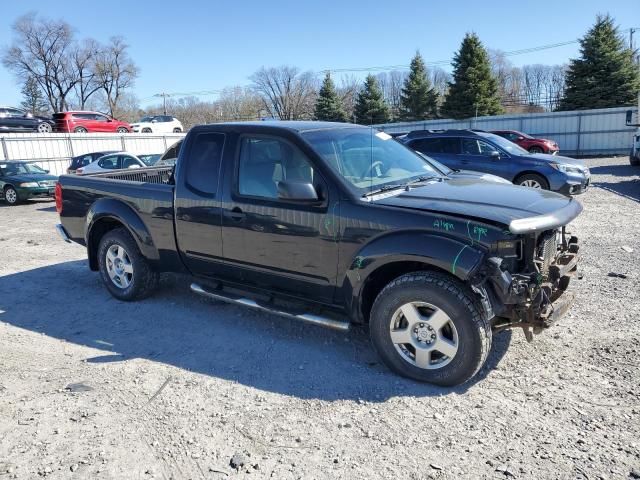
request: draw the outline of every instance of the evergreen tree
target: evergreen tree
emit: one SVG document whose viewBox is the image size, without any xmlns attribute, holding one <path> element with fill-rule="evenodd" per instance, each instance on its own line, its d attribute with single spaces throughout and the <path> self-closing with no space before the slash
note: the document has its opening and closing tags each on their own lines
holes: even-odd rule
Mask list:
<svg viewBox="0 0 640 480">
<path fill-rule="evenodd" d="M 422 57 L 418 51 L 411 61 L 409 76 L 405 80 L 401 95 L 400 117 L 405 121 L 420 120 L 431 118 L 435 118 L 437 114 L 437 105 L 438 95 L 432 87 L 428 78 L 426 68 Z"/>
<path fill-rule="evenodd" d="M 342 122 L 347 122 L 347 116 L 344 110 L 340 99 L 337 93 L 329 72 L 327 72 L 315 104 L 315 111 L 314 116 L 315 120 Z"/>
<path fill-rule="evenodd" d="M 21 91 L 24 98 L 20 105 L 27 111 L 35 115 L 40 115 L 48 110 L 48 104 L 37 81 L 33 76 L 29 76 L 26 81 Z"/>
<path fill-rule="evenodd" d="M 390 118 L 388 106 L 385 101 L 381 90 L 375 77 L 371 74 L 366 77 L 363 89 L 359 92 L 354 110 L 357 122 L 366 125 L 386 123 Z"/>
<path fill-rule="evenodd" d="M 633 53 L 631 49 L 627 48 L 626 43 L 620 35 L 612 17 L 608 15 L 603 16 L 599 15 L 594 25 L 580 41 L 580 58 L 571 60 L 567 74 L 565 91 L 558 110 L 569 110 L 591 108 L 600 108 L 631 105 L 636 101 L 637 94 L 640 89 L 640 71 L 633 61 Z"/>
<path fill-rule="evenodd" d="M 462 42 L 460 49 L 454 57 L 453 64 L 454 68 L 453 81 L 449 83 L 449 90 L 441 110 L 442 114 L 447 117 L 459 119 L 475 116 L 494 115 L 502 113 L 503 109 L 499 98 L 497 81 L 492 74 L 489 57 L 478 36 L 474 32 L 466 35 Z"/>
</svg>

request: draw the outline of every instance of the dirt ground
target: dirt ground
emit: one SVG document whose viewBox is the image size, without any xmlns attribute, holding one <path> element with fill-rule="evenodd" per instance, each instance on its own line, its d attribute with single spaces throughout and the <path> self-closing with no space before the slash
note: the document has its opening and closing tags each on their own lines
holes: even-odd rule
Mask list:
<svg viewBox="0 0 640 480">
<path fill-rule="evenodd" d="M 189 278 L 168 276 L 155 296 L 138 304 L 115 301 L 86 265 L 84 248 L 60 241 L 53 228 L 58 219 L 52 202 L 40 201 L 13 207 L 0 206 L 0 478 L 185 479 L 240 477 L 285 479 L 330 478 L 458 479 L 462 478 L 611 479 L 640 477 L 640 234 L 640 168 L 632 168 L 624 158 L 589 160 L 594 186 L 579 199 L 586 208 L 572 228 L 581 240 L 583 278 L 572 283 L 578 300 L 563 321 L 528 344 L 520 331 L 498 335 L 486 366 L 472 383 L 451 390 L 414 383 L 391 374 L 373 353 L 365 328 L 343 334 L 202 299 L 188 292 Z"/>
</svg>

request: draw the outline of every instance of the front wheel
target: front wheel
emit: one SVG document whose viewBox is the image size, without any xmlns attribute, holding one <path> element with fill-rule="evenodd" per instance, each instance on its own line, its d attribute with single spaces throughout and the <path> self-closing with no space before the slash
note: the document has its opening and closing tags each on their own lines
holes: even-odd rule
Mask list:
<svg viewBox="0 0 640 480">
<path fill-rule="evenodd" d="M 540 175 L 534 174 L 526 174 L 517 178 L 514 184 L 522 186 L 537 189 L 549 190 L 549 183 L 545 178 Z"/>
<path fill-rule="evenodd" d="M 377 297 L 372 308 L 370 320 L 370 334 L 373 345 L 385 364 L 393 371 L 401 375 L 420 381 L 446 386 L 458 385 L 472 378 L 484 364 L 491 346 L 492 336 L 488 313 L 468 288 L 453 277 L 437 272 L 417 272 L 404 275 L 394 280 L 383 289 Z"/>
<path fill-rule="evenodd" d="M 128 130 L 124 127 L 118 127 L 116 131 L 121 134 L 128 133 Z"/>
<path fill-rule="evenodd" d="M 10 186 L 6 186 L 4 193 L 4 196 L 6 203 L 12 206 L 18 204 L 19 202 L 19 198 L 17 192 L 14 187 Z"/>
<path fill-rule="evenodd" d="M 146 259 L 141 253 L 136 243 L 128 231 L 124 228 L 117 228 L 104 235 L 100 241 L 97 253 L 100 273 L 103 281 L 108 290 L 115 298 L 125 301 L 131 301 L 144 298 L 150 295 L 156 287 L 158 282 L 158 274 L 151 269 Z"/>
<path fill-rule="evenodd" d="M 182 129 L 181 129 L 177 127 L 173 129 L 173 133 L 181 133 L 182 131 Z"/>
<path fill-rule="evenodd" d="M 629 157 L 629 161 L 630 165 L 635 166 L 636 166 L 640 165 L 640 152 L 636 152 L 636 155 L 634 155 L 633 149 L 630 153 Z"/>
<path fill-rule="evenodd" d="M 536 154 L 544 153 L 544 151 L 541 147 L 537 146 L 533 146 L 528 149 L 529 153 Z"/>
</svg>

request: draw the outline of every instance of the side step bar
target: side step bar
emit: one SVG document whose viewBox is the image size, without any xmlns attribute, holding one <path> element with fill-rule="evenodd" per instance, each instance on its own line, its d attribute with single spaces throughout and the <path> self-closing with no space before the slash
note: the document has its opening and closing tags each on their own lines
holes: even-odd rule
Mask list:
<svg viewBox="0 0 640 480">
<path fill-rule="evenodd" d="M 193 282 L 190 288 L 194 293 L 217 300 L 248 307 L 281 316 L 341 331 L 348 331 L 350 327 L 349 323 L 345 321 L 341 321 L 329 318 L 311 314 L 296 314 L 274 309 L 266 305 L 258 303 L 252 299 L 230 295 L 221 291 L 212 292 Z"/>
</svg>

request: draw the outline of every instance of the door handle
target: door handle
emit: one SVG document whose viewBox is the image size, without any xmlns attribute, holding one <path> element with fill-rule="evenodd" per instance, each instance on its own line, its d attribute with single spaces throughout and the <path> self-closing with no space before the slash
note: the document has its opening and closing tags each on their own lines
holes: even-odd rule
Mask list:
<svg viewBox="0 0 640 480">
<path fill-rule="evenodd" d="M 231 219 L 235 221 L 239 221 L 243 220 L 246 216 L 246 214 L 238 207 L 234 207 L 233 209 L 229 210 L 225 210 L 223 215 L 226 217 Z"/>
</svg>

